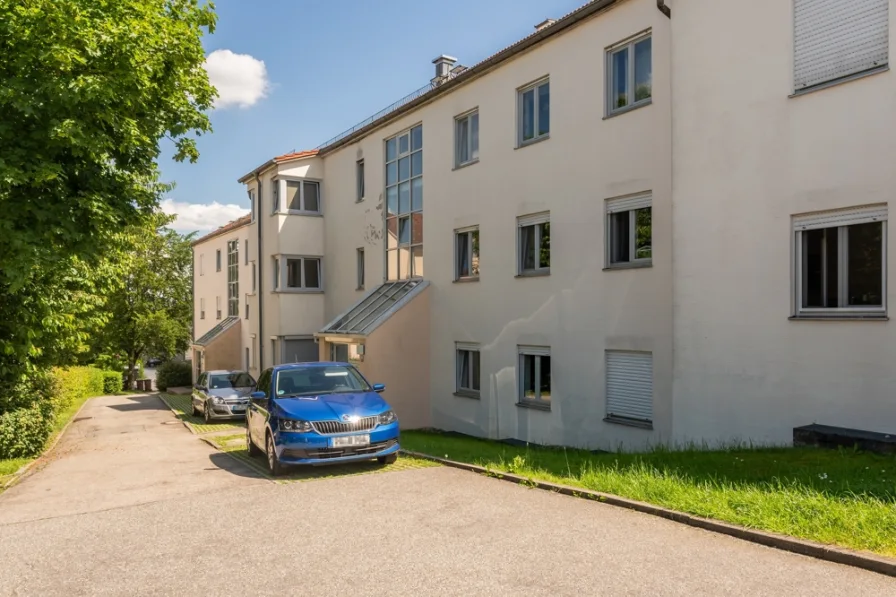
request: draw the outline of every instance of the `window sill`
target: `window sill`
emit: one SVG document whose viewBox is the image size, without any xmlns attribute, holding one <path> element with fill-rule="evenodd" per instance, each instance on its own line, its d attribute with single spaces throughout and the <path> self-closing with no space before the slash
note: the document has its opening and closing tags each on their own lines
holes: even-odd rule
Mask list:
<svg viewBox="0 0 896 597">
<path fill-rule="evenodd" d="M 604 117 L 603 116 L 603 120 L 608 120 L 647 106 L 652 105 L 652 97 L 648 99 L 614 111 Z"/>
<path fill-rule="evenodd" d="M 602 420 L 607 423 L 650 430 L 653 430 L 653 422 L 630 419 L 619 417 L 608 416 Z"/>
<path fill-rule="evenodd" d="M 551 408 L 550 404 L 545 404 L 533 402 L 525 401 L 518 401 L 516 404 L 517 407 L 550 412 Z"/>
<path fill-rule="evenodd" d="M 276 289 L 272 291 L 272 293 L 279 294 L 324 294 L 324 290 L 320 289 L 294 289 Z"/>
<path fill-rule="evenodd" d="M 626 262 L 622 263 L 612 264 L 603 268 L 603 271 L 622 270 L 652 268 L 652 260 L 646 260 L 644 261 Z"/>
<path fill-rule="evenodd" d="M 792 321 L 889 321 L 888 315 L 884 313 L 866 314 L 850 314 L 844 313 L 840 314 L 823 315 L 807 314 L 790 316 L 788 319 Z"/>
<path fill-rule="evenodd" d="M 470 277 L 464 277 L 456 279 L 452 282 L 457 283 L 470 283 L 479 282 L 480 279 L 479 276 L 472 276 Z"/>
<path fill-rule="evenodd" d="M 867 77 L 889 71 L 889 65 L 887 64 L 875 68 L 838 79 L 817 84 L 807 88 L 796 90 L 792 94 L 787 97 L 794 98 L 833 87 Z"/>
<path fill-rule="evenodd" d="M 545 268 L 547 269 L 539 270 L 523 271 L 516 275 L 515 278 L 521 278 L 542 277 L 550 275 L 550 268 Z"/>
<path fill-rule="evenodd" d="M 474 160 L 473 160 L 460 164 L 456 164 L 454 168 L 452 168 L 452 171 L 456 171 L 465 168 L 479 163 L 479 159 L 478 158 Z"/>
<path fill-rule="evenodd" d="M 317 212 L 294 210 L 289 210 L 285 211 L 279 211 L 271 214 L 272 216 L 279 215 L 287 215 L 285 216 L 294 215 L 312 217 L 323 217 L 323 214 L 321 212 Z"/>
<path fill-rule="evenodd" d="M 364 201 L 366 197 L 363 197 L 359 199 L 356 199 L 355 203 L 360 203 L 364 202 Z"/>
<path fill-rule="evenodd" d="M 354 290 L 359 291 L 364 291 L 365 289 L 365 287 L 363 286 L 359 286 Z"/>
<path fill-rule="evenodd" d="M 469 399 L 480 400 L 480 393 L 475 391 L 457 390 L 452 394 L 456 397 L 466 398 Z"/>
<path fill-rule="evenodd" d="M 539 137 L 529 140 L 519 142 L 517 146 L 513 149 L 518 150 L 550 139 L 550 134 L 548 133 Z"/>
</svg>

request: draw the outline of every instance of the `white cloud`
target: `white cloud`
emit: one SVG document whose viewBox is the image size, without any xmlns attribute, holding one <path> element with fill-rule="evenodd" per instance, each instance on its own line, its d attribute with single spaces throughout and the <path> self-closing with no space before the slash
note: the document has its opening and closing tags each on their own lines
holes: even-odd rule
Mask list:
<svg viewBox="0 0 896 597">
<path fill-rule="evenodd" d="M 264 62 L 246 54 L 236 54 L 226 49 L 221 49 L 213 52 L 206 58 L 205 67 L 208 73 L 210 81 L 218 90 L 218 97 L 215 103 L 215 108 L 224 108 L 235 106 L 242 108 L 248 108 L 267 96 L 270 87 Z"/>
<path fill-rule="evenodd" d="M 247 214 L 248 210 L 235 204 L 222 204 L 215 202 L 208 204 L 193 204 L 175 201 L 171 199 L 163 199 L 160 204 L 162 212 L 178 216 L 170 227 L 180 232 L 191 232 L 195 231 L 206 232 L 216 229 Z"/>
</svg>

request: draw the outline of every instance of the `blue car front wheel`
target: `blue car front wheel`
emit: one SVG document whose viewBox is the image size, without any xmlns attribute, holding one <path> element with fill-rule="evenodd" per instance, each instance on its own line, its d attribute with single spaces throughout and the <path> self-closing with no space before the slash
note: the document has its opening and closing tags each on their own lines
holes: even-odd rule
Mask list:
<svg viewBox="0 0 896 597">
<path fill-rule="evenodd" d="M 266 453 L 269 471 L 272 476 L 278 476 L 282 474 L 283 468 L 277 456 L 272 436 L 268 433 L 266 441 Z"/>
</svg>

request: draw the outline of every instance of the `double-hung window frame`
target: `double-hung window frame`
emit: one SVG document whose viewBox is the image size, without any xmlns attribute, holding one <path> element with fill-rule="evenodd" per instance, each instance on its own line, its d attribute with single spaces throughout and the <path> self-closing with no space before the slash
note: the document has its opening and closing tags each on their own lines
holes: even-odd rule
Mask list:
<svg viewBox="0 0 896 597">
<path fill-rule="evenodd" d="M 479 344 L 463 342 L 457 342 L 455 345 L 455 395 L 479 399 L 481 392 L 481 370 L 481 353 Z M 478 355 L 479 363 L 478 371 L 479 375 L 479 379 L 475 381 L 479 388 L 474 388 L 474 373 L 475 369 L 473 363 L 474 355 Z M 464 377 L 463 358 L 463 353 L 467 353 L 469 360 L 466 375 L 467 379 L 461 379 Z"/>
<path fill-rule="evenodd" d="M 227 248 L 228 302 L 228 316 L 239 316 L 238 300 L 239 290 L 239 238 L 227 240 Z"/>
<path fill-rule="evenodd" d="M 200 319 L 203 320 L 205 319 L 205 299 L 204 297 L 200 297 L 200 308 L 199 306 L 200 314 Z"/>
<path fill-rule="evenodd" d="M 554 383 L 554 371 L 553 360 L 551 364 L 551 394 L 547 401 L 541 400 L 541 357 L 551 358 L 551 348 L 546 346 L 526 346 L 520 345 L 518 349 L 518 358 L 517 362 L 518 372 L 517 380 L 518 388 L 517 392 L 518 398 L 517 406 L 521 406 L 546 410 L 551 410 L 551 405 L 553 401 Z M 534 357 L 536 398 L 527 398 L 525 395 L 525 357 Z"/>
<path fill-rule="evenodd" d="M 606 200 L 605 221 L 605 268 L 610 269 L 620 269 L 652 266 L 653 219 L 652 204 L 652 192 L 646 192 L 633 195 L 625 196 Z M 629 212 L 629 260 L 616 262 L 612 261 L 613 236 L 612 215 L 625 212 Z M 637 223 L 636 212 L 642 209 L 651 209 L 651 257 L 641 258 L 636 258 L 637 244 Z"/>
<path fill-rule="evenodd" d="M 222 253 L 221 249 L 217 249 L 216 252 L 216 272 L 221 272 L 222 270 Z"/>
<path fill-rule="evenodd" d="M 887 285 L 888 209 L 886 203 L 866 206 L 795 215 L 792 217 L 793 253 L 793 318 L 885 318 L 887 314 Z M 881 305 L 877 306 L 848 305 L 848 244 L 849 226 L 880 221 L 881 227 Z M 838 248 L 836 258 L 838 263 L 838 307 L 803 307 L 806 280 L 804 271 L 807 266 L 804 245 L 803 233 L 816 229 L 836 229 L 838 236 Z M 827 268 L 822 267 L 826 275 Z"/>
<path fill-rule="evenodd" d="M 322 293 L 324 290 L 324 272 L 323 257 L 319 255 L 304 255 L 283 254 L 274 256 L 274 268 L 275 274 L 274 287 L 275 291 L 283 293 Z M 305 260 L 317 260 L 319 287 L 306 287 L 305 278 L 306 274 L 305 269 Z M 301 261 L 300 268 L 300 285 L 296 287 L 292 287 L 288 286 L 288 261 L 294 261 L 297 260 Z"/>
<path fill-rule="evenodd" d="M 250 208 L 250 223 L 254 223 L 256 219 L 256 193 L 255 189 L 249 189 L 247 193 L 249 198 Z"/>
<path fill-rule="evenodd" d="M 652 85 L 653 63 L 652 30 L 648 29 L 637 34 L 607 48 L 605 64 L 606 74 L 605 80 L 606 94 L 605 100 L 606 106 L 606 116 L 608 117 L 627 112 L 652 103 Z M 635 45 L 651 38 L 651 96 L 636 101 L 635 66 Z M 615 83 L 613 57 L 623 50 L 628 51 L 626 80 L 627 90 L 627 105 L 620 107 L 615 107 Z"/>
<path fill-rule="evenodd" d="M 300 215 L 309 216 L 323 216 L 323 185 L 322 180 L 316 178 L 306 177 L 285 176 L 281 175 L 271 182 L 278 187 L 278 194 L 279 198 L 277 210 L 272 210 L 272 214 Z M 306 183 L 317 185 L 317 210 L 310 210 L 306 209 L 306 204 L 305 191 Z M 299 192 L 299 203 L 300 209 L 292 209 L 287 202 L 289 198 L 288 188 L 291 183 L 298 184 Z"/>
<path fill-rule="evenodd" d="M 357 290 L 362 290 L 365 288 L 366 264 L 366 253 L 364 248 L 356 248 L 356 262 Z"/>
<path fill-rule="evenodd" d="M 221 321 L 222 317 L 221 300 L 221 296 L 219 295 L 217 296 L 216 297 L 216 319 Z"/>
<path fill-rule="evenodd" d="M 542 225 L 546 223 L 550 225 L 550 211 L 540 212 L 540 213 L 517 217 L 517 230 L 516 239 L 517 247 L 516 251 L 517 257 L 517 277 L 540 276 L 549 275 L 551 270 L 549 262 L 547 267 L 540 266 L 540 256 L 542 233 Z M 534 269 L 524 269 L 523 241 L 522 240 L 523 230 L 530 226 L 535 226 L 535 234 L 536 264 Z"/>
<path fill-rule="evenodd" d="M 517 148 L 522 147 L 546 139 L 550 138 L 550 104 L 549 107 L 549 117 L 548 130 L 542 133 L 539 133 L 540 128 L 539 123 L 539 88 L 544 85 L 548 85 L 548 100 L 550 103 L 550 78 L 547 74 L 546 76 L 525 85 L 517 89 Z M 524 113 L 524 95 L 530 91 L 534 91 L 534 95 L 533 108 L 534 112 L 533 123 L 533 132 L 534 136 L 530 139 L 524 139 L 525 114 Z"/>
<path fill-rule="evenodd" d="M 478 137 L 479 123 L 479 112 L 478 107 L 461 114 L 455 117 L 454 122 L 454 137 L 455 161 L 454 165 L 455 169 L 474 164 L 479 161 L 479 141 Z M 463 147 L 460 134 L 460 127 L 466 121 L 467 131 L 467 137 Z M 475 117 L 477 123 L 475 144 L 474 139 L 473 118 Z M 462 154 L 464 150 L 466 151 L 467 159 L 462 159 Z M 473 155 L 475 145 L 476 155 Z"/>
<path fill-rule="evenodd" d="M 454 281 L 475 281 L 479 280 L 481 263 L 479 256 L 479 247 L 477 247 L 476 260 L 477 258 L 477 270 L 474 274 L 473 267 L 473 233 L 479 234 L 479 226 L 475 225 L 455 230 L 454 237 L 455 241 L 454 246 Z M 460 249 L 462 244 L 466 244 L 466 254 L 470 262 L 468 270 L 470 273 L 467 275 L 461 275 L 462 265 L 459 258 Z M 481 247 L 481 239 L 479 243 Z"/>
</svg>

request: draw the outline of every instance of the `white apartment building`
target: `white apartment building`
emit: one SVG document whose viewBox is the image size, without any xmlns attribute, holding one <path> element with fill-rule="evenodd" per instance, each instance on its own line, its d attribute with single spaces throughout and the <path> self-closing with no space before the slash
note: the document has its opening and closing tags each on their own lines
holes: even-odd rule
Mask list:
<svg viewBox="0 0 896 597">
<path fill-rule="evenodd" d="M 384 383 L 404 427 L 436 427 L 484 437 L 608 450 L 687 441 L 790 442 L 793 427 L 814 422 L 882 431 L 896 427 L 896 403 L 888 393 L 891 327 L 886 316 L 886 220 L 892 173 L 881 164 L 892 141 L 891 114 L 883 110 L 895 84 L 887 71 L 890 0 L 766 0 L 740 4 L 714 1 L 596 0 L 557 20 L 545 21 L 528 37 L 469 68 L 441 55 L 431 84 L 314 150 L 279 156 L 243 175 L 252 206 L 248 234 L 254 287 L 243 346 L 258 340 L 254 374 L 275 364 L 313 358 L 351 360 L 373 381 Z"/>
<path fill-rule="evenodd" d="M 201 371 L 217 369 L 243 369 L 249 367 L 254 357 L 249 323 L 250 311 L 248 303 L 252 278 L 249 260 L 249 215 L 231 222 L 193 242 L 194 319 L 191 355 L 195 380 Z"/>
</svg>

